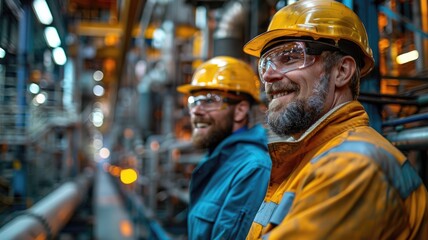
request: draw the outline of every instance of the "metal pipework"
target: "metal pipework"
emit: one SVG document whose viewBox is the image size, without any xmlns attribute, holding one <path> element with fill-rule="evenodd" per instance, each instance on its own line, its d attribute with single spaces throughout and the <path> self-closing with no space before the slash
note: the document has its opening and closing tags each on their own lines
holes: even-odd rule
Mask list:
<svg viewBox="0 0 428 240">
<path fill-rule="evenodd" d="M 31 207 L 14 218 L 0 229 L 0 233 L 1 239 L 16 240 L 53 239 L 69 220 L 87 193 L 88 190 L 93 178 L 93 173 L 88 171 L 84 173 L 75 180 L 65 183 Z"/>
<path fill-rule="evenodd" d="M 382 124 L 384 127 L 387 126 L 396 126 L 405 124 L 410 123 L 421 121 L 428 120 L 428 113 L 420 113 L 422 114 L 417 114 L 411 115 L 407 117 L 396 119 L 391 120 L 383 122 Z"/>
<path fill-rule="evenodd" d="M 223 9 L 222 17 L 219 21 L 217 29 L 213 32 L 214 44 L 214 52 L 214 56 L 218 56 L 225 55 L 240 58 L 243 54 L 241 50 L 244 42 L 244 31 L 245 11 L 244 6 L 242 0 L 234 0 L 226 3 Z"/>
<path fill-rule="evenodd" d="M 419 149 L 422 150 L 426 150 L 428 145 L 428 127 L 422 127 L 420 128 L 406 129 L 399 131 L 386 134 L 386 138 L 390 141 L 398 148 L 402 150 L 415 150 Z"/>
</svg>

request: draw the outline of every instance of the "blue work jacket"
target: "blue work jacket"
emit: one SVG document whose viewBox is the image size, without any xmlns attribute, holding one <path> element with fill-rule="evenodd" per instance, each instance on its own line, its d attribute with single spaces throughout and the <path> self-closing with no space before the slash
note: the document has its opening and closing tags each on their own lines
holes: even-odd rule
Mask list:
<svg viewBox="0 0 428 240">
<path fill-rule="evenodd" d="M 188 221 L 188 240 L 203 239 L 231 239 L 236 240 L 245 239 L 254 218 L 265 196 L 270 176 L 271 162 L 267 150 L 267 143 L 266 130 L 260 125 L 256 125 L 247 130 L 234 133 L 228 137 L 204 157 L 193 172 L 190 185 L 190 197 Z"/>
</svg>

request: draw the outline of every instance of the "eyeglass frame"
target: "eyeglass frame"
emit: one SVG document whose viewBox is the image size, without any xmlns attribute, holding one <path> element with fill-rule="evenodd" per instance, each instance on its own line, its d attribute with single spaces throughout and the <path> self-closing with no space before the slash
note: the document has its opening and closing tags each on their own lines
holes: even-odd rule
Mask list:
<svg viewBox="0 0 428 240">
<path fill-rule="evenodd" d="M 337 51 L 342 52 L 338 46 L 324 42 L 307 40 L 301 40 L 285 41 L 283 40 L 271 45 L 263 51 L 262 51 L 260 59 L 259 57 L 258 68 L 259 78 L 263 84 L 267 82 L 263 79 L 264 72 L 265 74 L 270 67 L 275 71 L 279 73 L 284 74 L 295 70 L 299 70 L 311 66 L 316 61 L 315 56 L 319 56 L 325 51 Z M 289 44 L 296 44 L 300 46 L 303 51 L 303 64 L 297 67 L 288 70 L 283 72 L 276 69 L 272 67 L 278 68 L 273 61 L 268 61 L 269 64 L 266 68 L 267 70 L 263 71 L 264 58 L 269 54 L 272 54 L 274 50 L 283 49 Z M 310 63 L 307 63 L 307 56 L 314 56 Z"/>
<path fill-rule="evenodd" d="M 244 100 L 242 99 L 236 99 L 219 95 L 220 94 L 211 93 L 208 93 L 204 94 L 200 94 L 196 96 L 191 94 L 188 98 L 188 103 L 187 107 L 190 113 L 191 113 L 194 108 L 198 106 L 203 111 L 208 113 L 209 112 L 221 110 L 225 109 L 229 106 L 231 105 L 235 105 Z M 213 96 L 216 99 L 215 103 L 220 103 L 222 104 L 217 107 L 212 109 L 206 109 L 202 104 L 206 104 L 208 103 L 203 103 L 201 104 L 201 101 L 205 101 L 209 99 L 212 99 Z M 194 104 L 196 101 L 196 105 L 192 106 L 193 102 Z M 196 99 L 194 98 L 199 98 L 201 99 L 191 100 L 192 99 Z M 204 100 L 200 98 L 205 97 Z"/>
</svg>

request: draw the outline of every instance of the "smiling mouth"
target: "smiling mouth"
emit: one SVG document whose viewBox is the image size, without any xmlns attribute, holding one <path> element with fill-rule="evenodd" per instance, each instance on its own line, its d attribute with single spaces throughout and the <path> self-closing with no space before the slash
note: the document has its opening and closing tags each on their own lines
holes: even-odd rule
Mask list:
<svg viewBox="0 0 428 240">
<path fill-rule="evenodd" d="M 270 101 L 276 99 L 290 94 L 294 92 L 295 91 L 288 90 L 290 91 L 278 91 L 270 93 L 267 94 Z"/>
<path fill-rule="evenodd" d="M 194 123 L 195 128 L 205 128 L 209 127 L 209 124 L 207 123 Z"/>
<path fill-rule="evenodd" d="M 285 92 L 276 93 L 272 95 L 270 95 L 272 99 L 274 99 L 287 95 L 291 93 L 293 91 L 283 91 Z"/>
</svg>

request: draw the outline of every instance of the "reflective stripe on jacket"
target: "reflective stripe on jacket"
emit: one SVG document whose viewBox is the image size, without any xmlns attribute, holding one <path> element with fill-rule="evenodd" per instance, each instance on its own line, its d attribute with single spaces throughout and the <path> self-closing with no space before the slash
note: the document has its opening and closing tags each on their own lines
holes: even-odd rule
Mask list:
<svg viewBox="0 0 428 240">
<path fill-rule="evenodd" d="M 428 239 L 428 193 L 421 180 L 404 155 L 400 152 L 382 136 L 368 125 L 368 117 L 361 104 L 355 101 L 333 110 L 321 119 L 312 130 L 307 132 L 297 141 L 276 141 L 268 144 L 272 160 L 272 175 L 267 194 L 255 218 L 247 239 L 414 239 Z"/>
<path fill-rule="evenodd" d="M 193 172 L 190 187 L 190 199 L 188 221 L 188 240 L 199 239 L 203 240 L 214 239 L 245 239 L 255 215 L 261 204 L 265 195 L 270 175 L 271 162 L 267 150 L 267 139 L 265 130 L 260 124 L 246 131 L 234 133 L 218 145 L 214 151 L 205 157 Z"/>
</svg>

